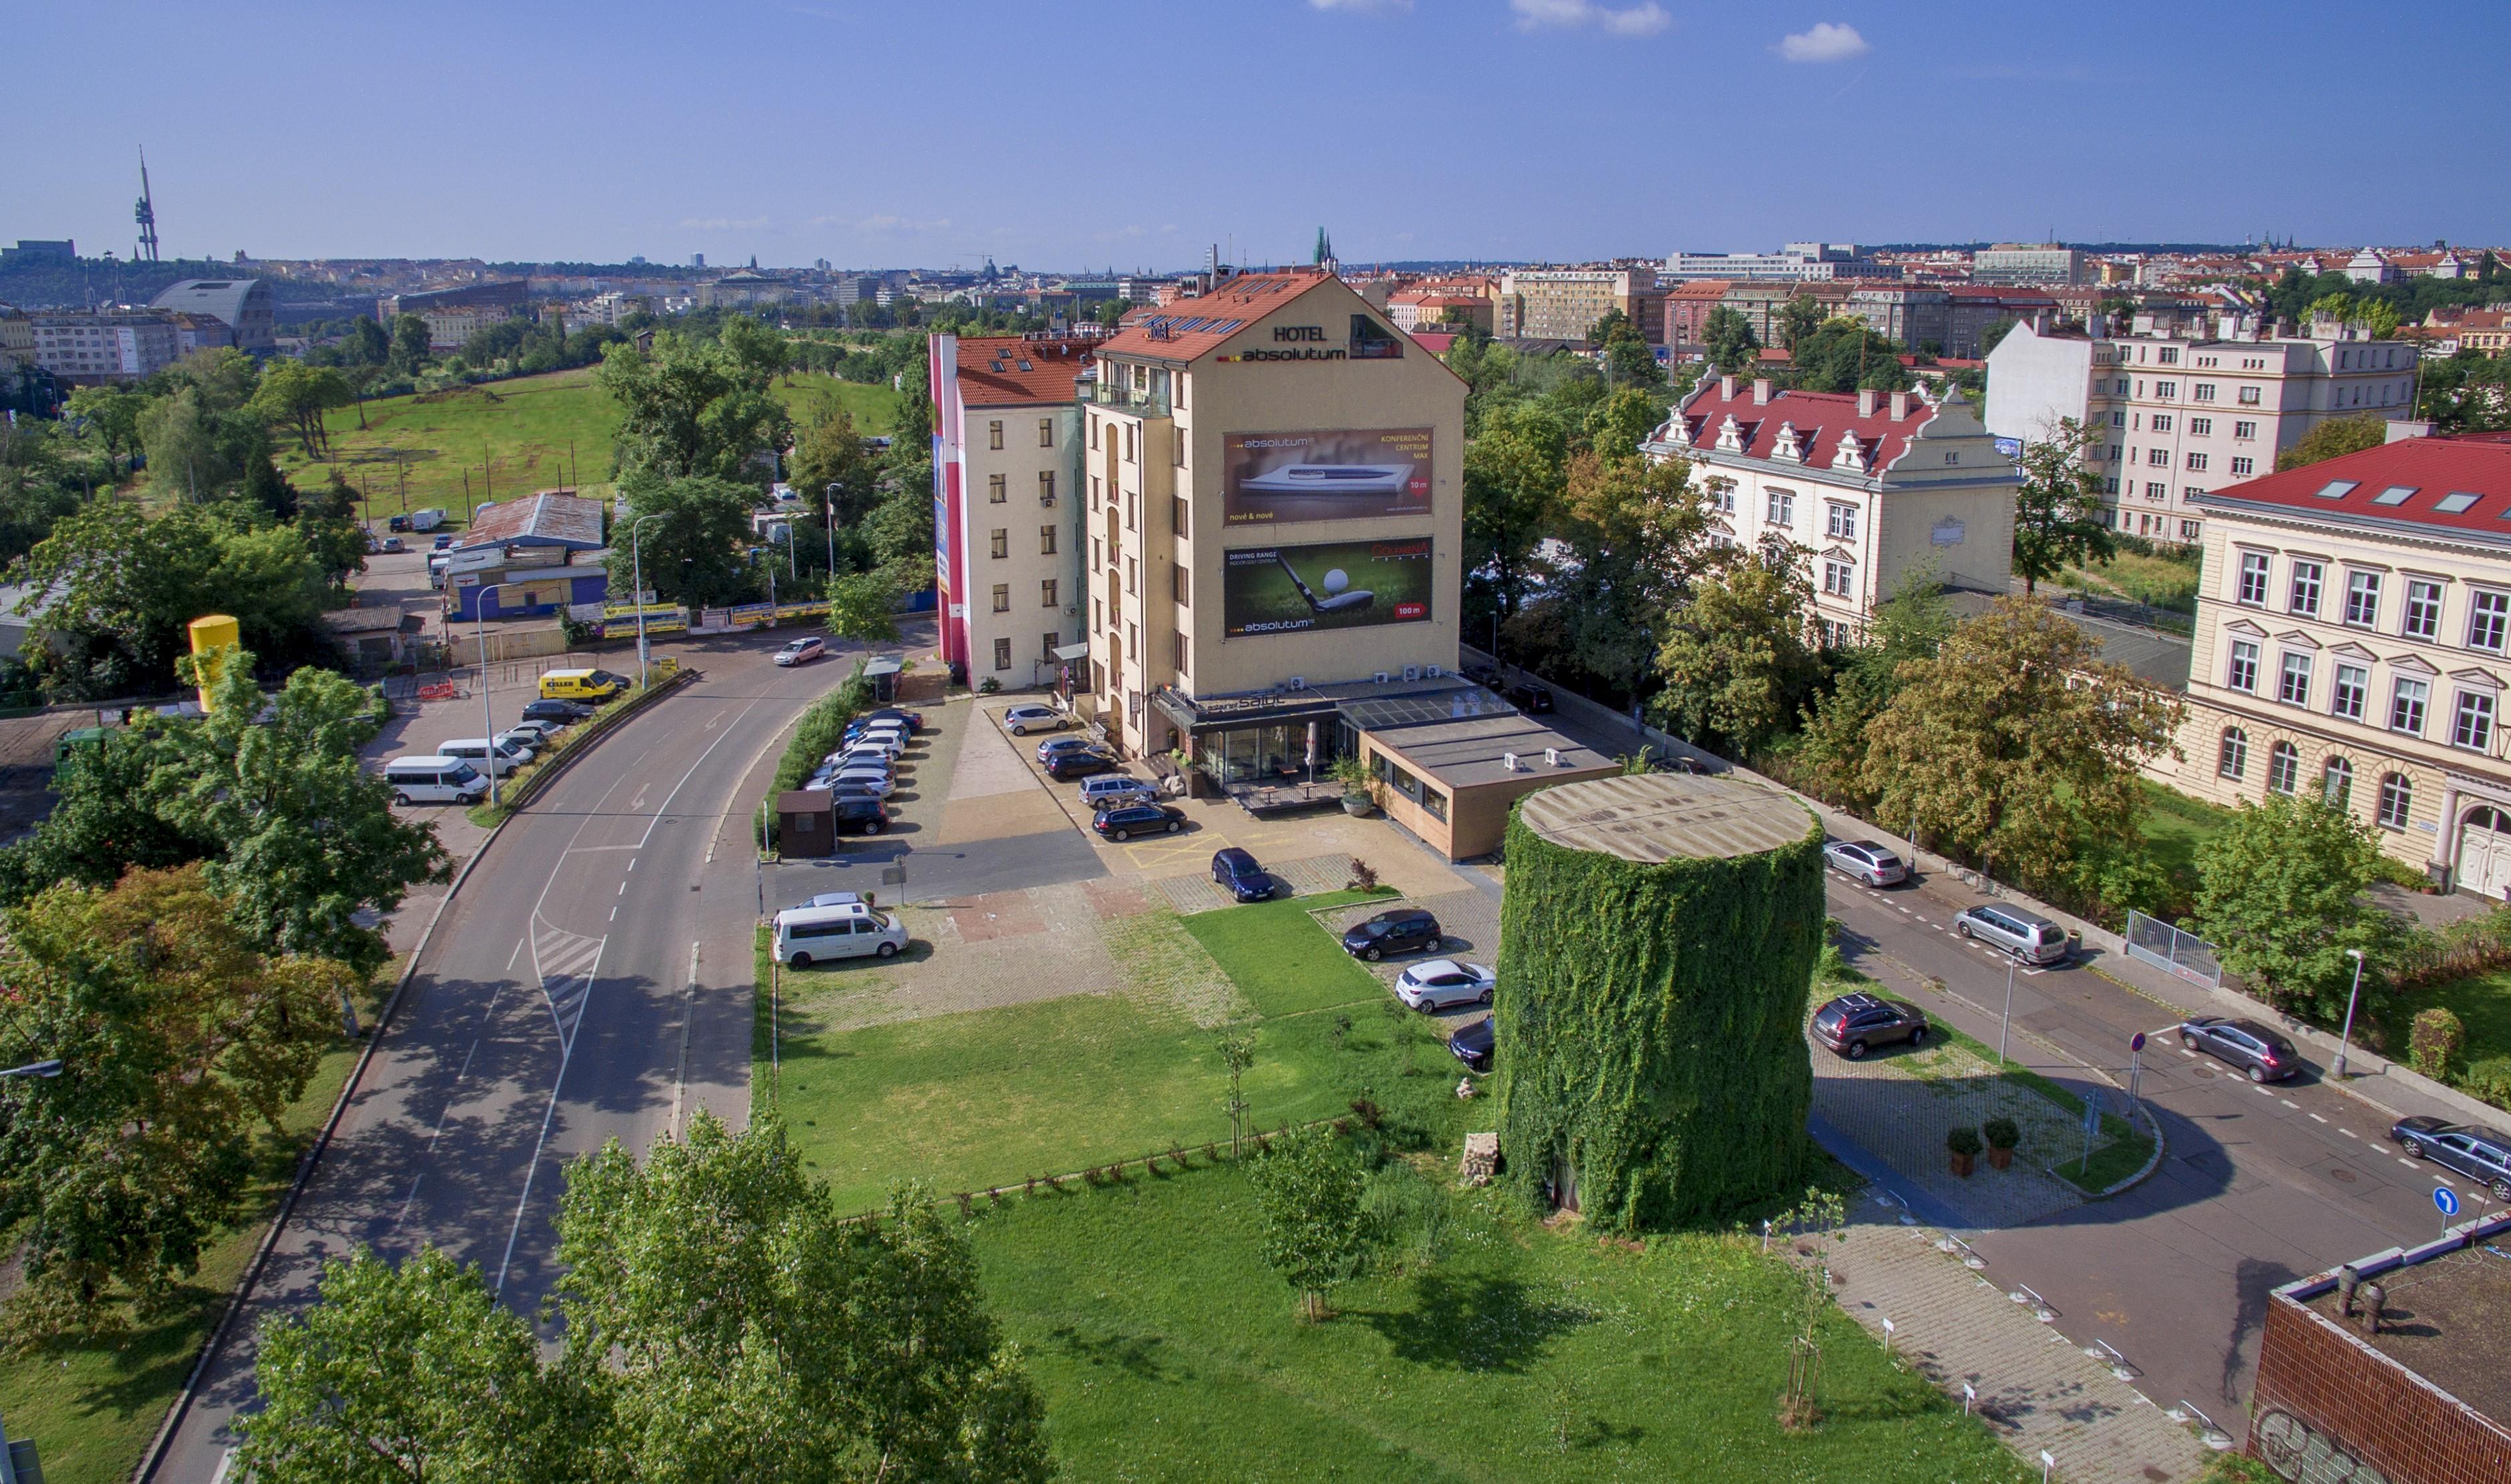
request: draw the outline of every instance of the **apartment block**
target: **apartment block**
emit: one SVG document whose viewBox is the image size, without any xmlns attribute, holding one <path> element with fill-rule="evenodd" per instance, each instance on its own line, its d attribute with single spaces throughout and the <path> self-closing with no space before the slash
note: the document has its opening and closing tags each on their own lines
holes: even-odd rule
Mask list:
<svg viewBox="0 0 2511 1484">
<path fill-rule="evenodd" d="M 88 313 L 36 314 L 29 317 L 35 363 L 42 370 L 65 381 L 94 382 L 141 379 L 181 358 L 181 329 L 173 314 L 150 311 L 103 311 Z"/>
<path fill-rule="evenodd" d="M 2411 413 L 2416 352 L 2403 343 L 2329 336 L 2225 338 L 2182 334 L 2102 336 L 2024 326 L 2007 334 L 1989 355 L 1988 429 L 1998 437 L 2045 439 L 2062 418 L 2072 417 L 2104 433 L 2091 454 L 2113 525 L 2121 530 L 2162 541 L 2192 542 L 2204 539 L 2204 494 L 2272 472 L 2278 454 L 2324 421 L 2362 414 L 2401 420 Z"/>
<path fill-rule="evenodd" d="M 1552 268 L 1512 270 L 1501 277 L 1492 332 L 1503 337 L 1584 342 L 1608 311 L 1621 310 L 1648 344 L 1665 344 L 1665 291 L 1657 286 L 1654 270 L 1645 267 Z"/>
<path fill-rule="evenodd" d="M 960 337 L 941 332 L 927 338 L 935 409 L 936 551 L 945 660 L 964 665 L 971 685 L 991 679 L 1011 688 L 1067 683 L 1088 652 L 1080 615 L 1085 602 L 1079 488 L 1083 467 L 1079 388 L 1096 340 L 1047 336 Z"/>
<path fill-rule="evenodd" d="M 1978 251 L 1973 256 L 1971 280 L 1982 285 L 2035 285 L 2069 286 L 2085 283 L 2090 254 L 2059 244 L 2002 244 Z"/>
<path fill-rule="evenodd" d="M 1721 279 L 1736 282 L 1760 281 L 1807 282 L 1842 278 L 1900 279 L 1900 268 L 1865 255 L 1852 244 L 1791 243 L 1775 254 L 1706 254 L 1679 252 L 1668 255 L 1661 274 L 1667 280 Z"/>
</svg>

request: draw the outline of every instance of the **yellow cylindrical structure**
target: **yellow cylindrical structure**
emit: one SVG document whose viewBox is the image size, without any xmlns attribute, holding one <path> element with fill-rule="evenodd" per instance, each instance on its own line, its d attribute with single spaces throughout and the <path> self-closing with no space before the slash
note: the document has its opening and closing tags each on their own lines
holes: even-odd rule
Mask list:
<svg viewBox="0 0 2511 1484">
<path fill-rule="evenodd" d="M 240 625 L 237 619 L 227 615 L 212 614 L 193 619 L 188 626 L 191 652 L 196 658 L 197 696 L 205 712 L 213 709 L 212 690 L 222 671 L 223 659 L 216 651 L 240 646 Z"/>
</svg>

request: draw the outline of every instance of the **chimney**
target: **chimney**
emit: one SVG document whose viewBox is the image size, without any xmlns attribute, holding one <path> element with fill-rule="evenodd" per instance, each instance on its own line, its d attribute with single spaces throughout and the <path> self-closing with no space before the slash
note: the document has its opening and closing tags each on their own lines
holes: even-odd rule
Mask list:
<svg viewBox="0 0 2511 1484">
<path fill-rule="evenodd" d="M 1719 379 L 1719 393 L 1721 401 L 1732 401 L 1736 394 L 1737 377 L 1721 374 Z"/>
<path fill-rule="evenodd" d="M 1871 417 L 1876 412 L 1880 393 L 1873 389 L 1860 389 L 1857 394 L 1857 415 L 1861 417 Z"/>
<path fill-rule="evenodd" d="M 1769 378 L 1757 378 L 1752 382 L 1753 398 L 1756 405 L 1767 406 L 1772 401 L 1772 384 Z"/>
<path fill-rule="evenodd" d="M 1907 419 L 1910 414 L 1912 397 L 1908 391 L 1895 391 L 1890 395 L 1889 417 L 1896 422 Z"/>
</svg>

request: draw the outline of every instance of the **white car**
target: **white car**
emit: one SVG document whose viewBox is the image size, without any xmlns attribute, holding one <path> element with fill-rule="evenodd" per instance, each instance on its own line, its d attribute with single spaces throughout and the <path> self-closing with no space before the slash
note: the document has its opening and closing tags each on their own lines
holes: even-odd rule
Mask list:
<svg viewBox="0 0 2511 1484">
<path fill-rule="evenodd" d="M 500 734 L 501 738 L 522 741 L 537 749 L 546 750 L 563 728 L 561 723 L 545 720 L 526 720 L 516 723 L 512 728 Z"/>
<path fill-rule="evenodd" d="M 848 891 L 835 891 L 816 894 L 800 905 L 809 908 L 848 906 L 866 902 L 865 897 L 859 893 Z"/>
<path fill-rule="evenodd" d="M 906 748 L 903 739 L 877 734 L 868 734 L 845 744 L 835 752 L 829 755 L 829 761 L 855 755 L 875 755 L 887 760 L 893 760 Z"/>
<path fill-rule="evenodd" d="M 780 667 L 792 667 L 819 658 L 825 653 L 825 644 L 820 638 L 804 637 L 793 640 L 777 651 L 773 657 L 774 664 Z"/>
<path fill-rule="evenodd" d="M 832 788 L 841 788 L 866 792 L 876 798 L 885 798 L 896 789 L 895 779 L 886 769 L 872 768 L 845 768 L 828 776 Z"/>
<path fill-rule="evenodd" d="M 1490 966 L 1441 957 L 1408 966 L 1398 977 L 1395 988 L 1399 997 L 1409 1006 L 1428 1013 L 1458 1005 L 1490 1003 L 1495 986 L 1495 973 Z"/>
<path fill-rule="evenodd" d="M 1063 729 L 1070 722 L 1063 714 L 1044 705 L 1024 704 L 1012 707 L 1003 714 L 1002 724 L 1012 736 L 1024 736 L 1032 731 L 1052 731 Z"/>
</svg>

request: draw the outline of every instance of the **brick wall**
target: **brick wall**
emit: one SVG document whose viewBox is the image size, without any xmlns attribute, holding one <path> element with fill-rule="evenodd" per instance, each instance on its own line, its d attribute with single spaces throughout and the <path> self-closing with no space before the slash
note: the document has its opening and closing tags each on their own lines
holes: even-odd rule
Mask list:
<svg viewBox="0 0 2511 1484">
<path fill-rule="evenodd" d="M 2317 1483 L 2353 1480 L 2371 1484 L 2366 1468 L 2390 1484 L 2498 1484 L 2511 1477 L 2511 1433 L 2292 1298 L 2280 1293 L 2271 1296 L 2261 1343 L 2248 1451 L 2284 1478 Z"/>
</svg>

